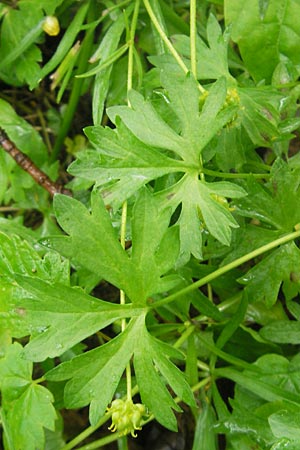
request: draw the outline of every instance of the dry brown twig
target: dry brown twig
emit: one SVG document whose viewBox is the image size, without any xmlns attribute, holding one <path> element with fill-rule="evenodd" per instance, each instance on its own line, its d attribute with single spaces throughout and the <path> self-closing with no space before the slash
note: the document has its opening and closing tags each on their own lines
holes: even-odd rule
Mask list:
<svg viewBox="0 0 300 450">
<path fill-rule="evenodd" d="M 61 193 L 67 195 L 72 196 L 72 192 L 68 189 L 67 189 L 62 185 L 51 180 L 42 170 L 38 168 L 30 158 L 17 148 L 14 144 L 8 137 L 4 131 L 0 127 L 0 144 L 5 151 L 15 160 L 17 164 L 33 178 L 38 184 L 49 192 L 52 197 L 57 193 Z"/>
</svg>

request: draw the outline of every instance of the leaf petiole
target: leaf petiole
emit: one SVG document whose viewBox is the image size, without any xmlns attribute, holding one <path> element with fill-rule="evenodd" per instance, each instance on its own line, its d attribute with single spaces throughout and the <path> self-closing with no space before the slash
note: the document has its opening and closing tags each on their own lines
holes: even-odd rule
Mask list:
<svg viewBox="0 0 300 450">
<path fill-rule="evenodd" d="M 245 255 L 218 269 L 183 289 L 162 299 L 155 302 L 155 303 L 149 302 L 149 308 L 155 308 L 160 307 L 171 302 L 175 300 L 182 295 L 187 294 L 201 287 L 222 275 L 252 259 L 278 246 L 300 237 L 300 230 L 293 232 L 286 235 L 258 248 L 254 251 L 250 252 Z M 296 224 L 295 228 L 298 226 Z"/>
</svg>

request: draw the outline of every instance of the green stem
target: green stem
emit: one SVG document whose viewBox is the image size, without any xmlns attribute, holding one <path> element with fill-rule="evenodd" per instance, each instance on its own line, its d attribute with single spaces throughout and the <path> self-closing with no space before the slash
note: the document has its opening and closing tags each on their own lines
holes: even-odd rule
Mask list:
<svg viewBox="0 0 300 450">
<path fill-rule="evenodd" d="M 191 67 L 191 71 L 197 81 L 197 66 L 196 47 L 196 38 L 197 34 L 196 23 L 196 0 L 190 0 L 190 47 Z"/>
<path fill-rule="evenodd" d="M 162 28 L 154 13 L 149 1 L 150 0 L 143 0 L 144 4 L 144 5 L 151 20 L 158 33 L 168 49 L 184 72 L 186 75 L 189 71 L 189 70 L 176 50 L 168 38 L 166 34 Z"/>
<path fill-rule="evenodd" d="M 129 39 L 128 60 L 127 82 L 127 92 L 128 92 L 132 89 L 133 71 L 134 48 L 134 42 L 137 23 L 140 5 L 140 0 L 136 0 L 135 2 L 135 6 L 132 19 L 131 24 Z"/>
<path fill-rule="evenodd" d="M 157 308 L 169 303 L 175 300 L 179 297 L 183 295 L 187 294 L 201 287 L 222 275 L 256 257 L 278 246 L 300 237 L 300 230 L 298 230 L 275 240 L 272 242 L 262 246 L 251 252 L 218 269 L 194 283 L 183 289 L 163 299 L 159 300 L 154 303 L 149 303 L 149 308 Z"/>
<path fill-rule="evenodd" d="M 109 420 L 110 416 L 109 414 L 105 414 L 99 421 L 95 426 L 90 426 L 78 435 L 71 441 L 66 444 L 61 450 L 70 450 L 72 449 L 92 434 L 102 425 Z"/>
<path fill-rule="evenodd" d="M 131 23 L 129 38 L 128 62 L 127 79 L 127 94 L 132 89 L 133 69 L 134 47 L 134 42 L 137 23 L 140 5 L 140 0 L 135 0 L 135 6 Z M 125 250 L 126 236 L 127 209 L 127 203 L 126 200 L 122 206 L 121 236 L 120 241 L 122 246 Z M 132 381 L 130 360 L 126 366 L 127 400 L 132 400 Z M 125 294 L 121 289 L 120 294 L 120 303 L 125 305 Z M 126 319 L 122 319 L 122 331 L 124 331 L 126 327 Z M 130 106 L 130 103 L 128 99 L 128 106 Z"/>
<path fill-rule="evenodd" d="M 272 175 L 268 174 L 246 173 L 225 173 L 203 168 L 201 170 L 204 174 L 220 178 L 235 179 L 248 178 L 252 178 L 263 179 L 268 178 Z"/>
<path fill-rule="evenodd" d="M 189 321 L 188 323 L 185 330 L 180 337 L 175 343 L 173 346 L 175 348 L 179 348 L 188 338 L 194 331 L 195 330 L 195 326 L 193 326 Z"/>
</svg>

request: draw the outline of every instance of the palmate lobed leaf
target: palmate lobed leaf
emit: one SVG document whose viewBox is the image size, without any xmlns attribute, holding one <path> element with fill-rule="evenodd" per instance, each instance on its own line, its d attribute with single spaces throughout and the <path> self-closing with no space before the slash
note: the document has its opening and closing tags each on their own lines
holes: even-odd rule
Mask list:
<svg viewBox="0 0 300 450">
<path fill-rule="evenodd" d="M 71 236 L 48 239 L 48 243 L 67 257 L 123 290 L 131 301 L 137 305 L 145 306 L 149 296 L 164 291 L 163 280 L 164 273 L 170 270 L 179 250 L 176 228 L 172 231 L 174 245 L 164 256 L 164 261 L 170 262 L 157 265 L 156 255 L 166 233 L 171 233 L 168 229 L 170 212 L 158 210 L 155 200 L 145 188 L 140 193 L 134 207 L 132 222 L 132 253 L 130 257 L 122 247 L 111 223 L 110 218 L 99 193 L 94 191 L 92 195 L 91 213 L 77 200 L 61 195 L 55 197 L 54 206 L 58 221 L 62 227 Z"/>
<path fill-rule="evenodd" d="M 181 244 L 180 255 L 180 263 L 186 262 L 189 258 L 191 254 L 200 259 L 202 258 L 202 235 L 201 230 L 205 226 L 213 236 L 225 245 L 229 245 L 231 238 L 231 228 L 235 228 L 239 226 L 230 212 L 226 202 L 225 197 L 236 198 L 242 197 L 247 194 L 241 187 L 228 182 L 223 182 L 209 183 L 199 180 L 196 172 L 194 178 L 185 175 L 182 179 L 173 186 L 156 194 L 157 202 L 164 208 L 172 208 L 172 212 L 181 204 L 182 208 L 178 223 L 180 227 L 180 240 Z"/>
<path fill-rule="evenodd" d="M 162 83 L 170 100 L 167 106 L 177 115 L 180 125 L 179 134 L 166 123 L 151 103 L 133 90 L 130 95 L 131 108 L 124 106 L 109 108 L 108 113 L 112 121 L 116 122 L 116 129 L 110 130 L 99 127 L 90 127 L 85 131 L 97 150 L 82 155 L 69 169 L 72 174 L 94 180 L 101 187 L 105 203 L 119 207 L 121 203 L 147 183 L 164 175 L 180 172 L 184 174 L 180 181 L 165 191 L 158 192 L 156 196 L 158 210 L 169 209 L 173 211 L 181 204 L 182 208 L 178 222 L 180 230 L 181 254 L 181 263 L 186 262 L 191 254 L 198 258 L 202 258 L 202 249 L 201 228 L 206 227 L 213 236 L 225 245 L 229 245 L 231 236 L 230 228 L 238 226 L 227 205 L 217 200 L 218 196 L 234 198 L 246 195 L 245 191 L 240 187 L 228 182 L 206 183 L 198 180 L 201 170 L 200 155 L 202 150 L 215 134 L 232 118 L 235 108 L 225 108 L 226 88 L 225 79 L 221 79 L 212 86 L 200 112 L 199 107 L 199 93 L 197 84 L 191 76 L 179 80 L 168 73 L 162 75 Z M 179 90 L 183 91 L 183 95 L 177 96 Z"/>
<path fill-rule="evenodd" d="M 32 450 L 39 448 L 44 448 L 45 437 L 44 434 L 44 428 L 51 430 L 55 429 L 56 412 L 52 404 L 54 399 L 50 391 L 44 387 L 37 384 L 32 380 L 32 372 L 33 364 L 22 357 L 23 355 L 23 349 L 20 344 L 14 343 L 9 348 L 5 356 L 0 359 L 0 386 L 2 397 L 2 409 L 1 414 L 4 427 L 5 438 L 10 448 Z"/>
<path fill-rule="evenodd" d="M 141 314 L 138 318 L 132 319 L 124 331 L 114 339 L 100 347 L 78 356 L 72 360 L 61 364 L 46 374 L 46 378 L 53 381 L 69 380 L 66 385 L 65 392 L 66 407 L 81 407 L 91 403 L 90 410 L 90 421 L 94 426 L 102 416 L 116 389 L 128 361 L 132 356 L 137 382 L 142 400 L 159 422 L 168 428 L 177 429 L 176 419 L 171 409 L 180 411 L 158 373 L 157 369 L 169 385 L 180 398 L 190 405 L 194 405 L 194 397 L 181 371 L 168 358 L 182 359 L 182 355 L 179 351 L 151 336 L 148 332 L 145 325 L 145 314 Z"/>
<path fill-rule="evenodd" d="M 25 356 L 32 361 L 42 361 L 49 357 L 59 356 L 74 345 L 120 318 L 138 316 L 144 310 L 140 308 L 134 308 L 130 305 L 119 305 L 97 299 L 86 294 L 80 289 L 64 286 L 57 283 L 51 284 L 41 280 L 15 275 L 16 282 L 25 290 L 23 296 L 15 300 L 15 310 L 19 315 L 19 319 L 26 323 L 33 338 L 25 347 Z"/>
<path fill-rule="evenodd" d="M 173 287 L 181 279 L 175 275 L 171 278 L 161 276 L 174 266 L 179 250 L 178 227 L 168 228 L 170 215 L 168 211 L 158 212 L 154 198 L 145 189 L 140 195 L 133 210 L 132 231 L 132 250 L 130 258 L 121 246 L 110 221 L 109 215 L 98 193 L 94 192 L 92 196 L 92 214 L 80 202 L 62 195 L 57 197 L 55 205 L 60 223 L 72 236 L 53 239 L 53 243 L 59 242 L 59 248 L 63 254 L 78 261 L 85 267 L 124 289 L 133 305 L 118 305 L 91 297 L 82 290 L 68 286 L 69 278 L 68 264 L 62 262 L 56 253 L 48 253 L 43 259 L 28 245 L 19 239 L 0 234 L 1 250 L 1 270 L 5 278 L 3 286 L 9 295 L 8 299 L 4 301 L 2 316 L 5 327 L 9 326 L 12 333 L 21 336 L 31 335 L 31 340 L 25 350 L 26 357 L 35 361 L 42 361 L 48 357 L 54 357 L 60 355 L 78 342 L 120 318 L 139 316 L 145 309 L 149 296 Z M 172 242 L 172 248 L 167 246 Z"/>
<path fill-rule="evenodd" d="M 123 202 L 151 180 L 172 172 L 183 172 L 185 168 L 181 161 L 169 157 L 137 139 L 133 133 L 119 120 L 117 120 L 117 129 L 97 127 L 86 127 L 85 132 L 90 141 L 96 146 L 96 150 L 83 152 L 78 155 L 78 159 L 70 165 L 69 172 L 76 176 L 83 177 L 95 181 L 96 185 L 103 186 L 102 192 L 105 202 L 115 208 L 120 207 Z"/>
<path fill-rule="evenodd" d="M 204 147 L 221 128 L 233 118 L 236 108 L 223 108 L 226 96 L 226 78 L 221 78 L 211 86 L 200 114 L 199 108 L 199 92 L 197 83 L 189 73 L 184 79 L 162 72 L 162 83 L 169 100 L 168 105 L 177 116 L 181 125 L 180 135 L 169 126 L 155 109 L 151 102 L 144 99 L 140 94 L 133 90 L 129 92 L 130 107 L 124 106 L 117 106 L 108 108 L 107 113 L 112 121 L 116 123 L 116 117 L 120 117 L 132 133 L 140 140 L 148 145 L 173 152 L 185 161 L 186 165 L 200 168 L 199 163 L 199 156 Z M 183 91 L 183 96 L 178 96 L 178 90 Z"/>
</svg>

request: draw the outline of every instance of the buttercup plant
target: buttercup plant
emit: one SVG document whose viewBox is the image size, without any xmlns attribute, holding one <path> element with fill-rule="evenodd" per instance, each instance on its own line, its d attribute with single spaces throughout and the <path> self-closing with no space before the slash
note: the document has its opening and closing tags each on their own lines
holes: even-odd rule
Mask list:
<svg viewBox="0 0 300 450">
<path fill-rule="evenodd" d="M 186 450 L 295 450 L 300 447 L 299 310 L 300 239 L 299 87 L 300 5 L 287 0 L 251 1 L 225 0 L 180 2 L 165 0 L 108 1 L 104 0 L 20 0 L 0 4 L 1 31 L 0 78 L 3 88 L 0 94 L 0 324 L 0 422 L 4 450 L 87 450 L 103 448 L 129 449 L 135 447 L 155 448 L 155 443 L 144 441 L 154 422 L 181 440 Z M 68 426 L 80 416 L 80 425 Z"/>
</svg>

